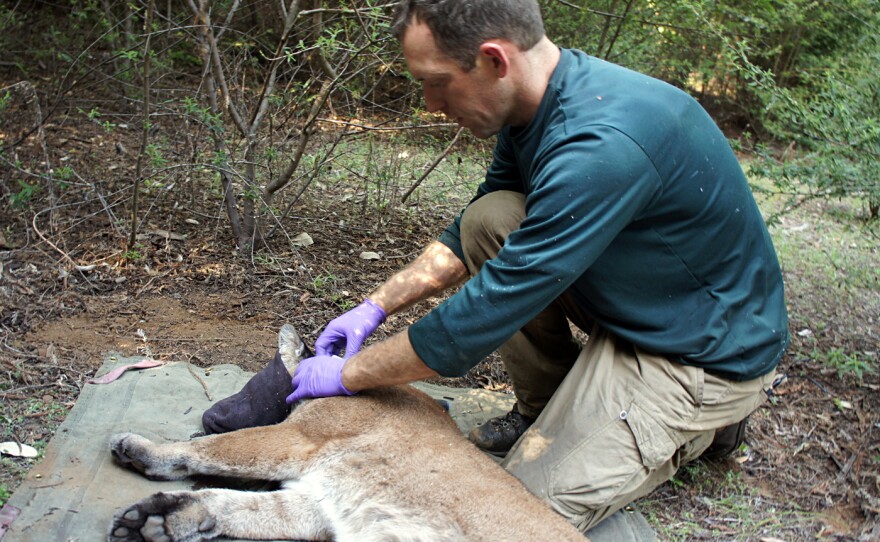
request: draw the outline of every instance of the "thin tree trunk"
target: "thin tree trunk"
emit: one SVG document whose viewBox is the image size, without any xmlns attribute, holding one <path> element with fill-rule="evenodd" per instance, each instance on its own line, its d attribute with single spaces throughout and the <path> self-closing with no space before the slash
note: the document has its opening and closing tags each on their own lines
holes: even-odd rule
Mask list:
<svg viewBox="0 0 880 542">
<path fill-rule="evenodd" d="M 237 206 L 231 169 L 228 162 L 228 154 L 222 133 L 212 127 L 211 132 L 215 154 L 217 158 L 215 165 L 220 172 L 221 186 L 223 190 L 223 202 L 233 235 L 239 248 L 249 239 L 242 230 L 241 219 Z M 203 78 L 205 82 L 211 115 L 218 119 L 222 117 L 222 109 L 218 99 L 215 72 L 211 65 L 214 59 L 211 53 L 211 44 L 208 38 L 209 26 L 210 21 L 207 15 L 207 6 L 203 1 L 197 6 L 190 0 L 189 5 L 201 27 L 200 47 L 203 64 Z M 237 2 L 232 6 L 230 14 L 238 6 Z"/>
<path fill-rule="evenodd" d="M 147 5 L 144 25 L 145 37 L 143 68 L 142 128 L 141 143 L 136 163 L 136 170 L 132 188 L 132 204 L 130 230 L 128 245 L 128 250 L 132 250 L 135 245 L 138 226 L 139 195 L 143 174 L 143 163 L 148 142 L 150 127 L 150 50 L 154 4 L 154 0 L 149 0 Z"/>
</svg>

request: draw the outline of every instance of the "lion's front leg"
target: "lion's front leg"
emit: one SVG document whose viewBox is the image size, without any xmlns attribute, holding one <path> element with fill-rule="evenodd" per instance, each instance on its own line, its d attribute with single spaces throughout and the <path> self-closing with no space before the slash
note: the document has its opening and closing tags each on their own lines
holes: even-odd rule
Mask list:
<svg viewBox="0 0 880 542">
<path fill-rule="evenodd" d="M 183 442 L 155 443 L 139 435 L 128 433 L 114 435 L 110 442 L 111 452 L 120 464 L 133 468 L 151 479 L 166 480 L 177 480 L 193 475 L 214 475 L 274 481 L 285 481 L 299 478 L 311 455 L 318 446 L 313 440 L 304 436 L 294 424 L 282 424 L 274 426 L 246 429 L 229 433 L 214 435 Z"/>
<path fill-rule="evenodd" d="M 313 496 L 306 493 L 295 484 L 289 488 L 272 492 L 247 492 L 222 489 L 157 493 L 117 513 L 112 521 L 107 538 L 109 542 L 194 542 L 214 539 L 218 537 L 252 539 L 331 540 L 331 535 L 327 523 Z"/>
<path fill-rule="evenodd" d="M 187 448 L 168 444 L 162 445 L 156 444 L 141 436 L 130 433 L 112 435 L 110 443 L 111 453 L 118 463 L 135 469 L 151 479 L 160 480 L 178 480 L 186 477 L 194 472 L 191 468 L 192 457 L 186 453 Z"/>
</svg>

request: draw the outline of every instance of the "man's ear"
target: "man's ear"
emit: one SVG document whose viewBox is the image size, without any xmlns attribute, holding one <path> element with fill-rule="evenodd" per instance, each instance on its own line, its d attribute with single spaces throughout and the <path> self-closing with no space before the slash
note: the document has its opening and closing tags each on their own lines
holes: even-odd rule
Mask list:
<svg viewBox="0 0 880 542">
<path fill-rule="evenodd" d="M 485 42 L 480 47 L 480 59 L 495 72 L 496 77 L 503 78 L 507 76 L 510 68 L 510 59 L 503 45 L 497 42 Z"/>
</svg>

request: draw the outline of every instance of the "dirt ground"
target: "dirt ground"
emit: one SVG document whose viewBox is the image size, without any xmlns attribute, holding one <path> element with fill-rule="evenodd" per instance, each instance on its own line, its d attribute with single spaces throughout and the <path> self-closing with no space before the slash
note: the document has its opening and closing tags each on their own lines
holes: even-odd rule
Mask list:
<svg viewBox="0 0 880 542">
<path fill-rule="evenodd" d="M 17 207 L 12 204 L 22 172 L 6 163 L 0 170 L 0 393 L 2 438 L 43 448 L 107 353 L 146 354 L 160 360 L 187 361 L 204 367 L 227 362 L 258 371 L 274 352 L 277 329 L 291 321 L 309 343 L 314 340 L 327 321 L 355 304 L 437 235 L 470 194 L 445 206 L 415 204 L 381 211 L 353 209 L 341 186 L 315 186 L 283 224 L 289 237 L 307 231 L 316 243 L 296 249 L 280 237 L 252 256 L 237 253 L 218 203 L 193 189 L 189 204 L 179 207 L 171 198 L 152 195 L 138 259 L 122 259 L 124 242 L 107 212 L 109 207 L 124 217 L 126 198 L 107 205 L 93 195 L 122 193 L 131 173 L 132 159 L 118 154 L 111 138 L 84 119 L 72 117 L 46 128 L 47 149 L 88 179 L 74 186 L 51 207 L 42 198 Z M 880 405 L 878 372 L 866 371 L 861 380 L 833 369 L 806 353 L 819 346 L 824 352 L 835 347 L 876 352 L 880 314 L 855 316 L 865 327 L 854 336 L 849 327 L 828 328 L 810 343 L 798 333 L 818 308 L 801 289 L 790 300 L 794 342 L 779 371 L 787 376 L 767 405 L 752 416 L 746 447 L 729 459 L 714 463 L 700 462 L 684 467 L 678 476 L 640 503 L 663 540 L 880 540 Z M 506 389 L 506 379 L 497 359 L 491 357 L 454 385 Z M 0 486 L 8 495 L 32 463 L 25 459 L 4 457 L 0 466 Z M 427 311 L 436 300 L 391 318 L 377 334 L 377 339 L 397 331 Z M 33 134 L 16 151 L 24 164 L 40 164 L 41 146 Z M 796 269 L 785 270 L 790 285 L 802 280 Z M 378 261 L 359 258 L 364 250 L 380 252 Z M 858 299 L 845 306 L 861 306 Z"/>
</svg>

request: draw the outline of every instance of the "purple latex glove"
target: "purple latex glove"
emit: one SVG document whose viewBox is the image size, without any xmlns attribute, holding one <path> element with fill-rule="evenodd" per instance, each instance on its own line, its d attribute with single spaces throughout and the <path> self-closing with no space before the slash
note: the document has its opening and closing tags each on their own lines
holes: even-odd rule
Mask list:
<svg viewBox="0 0 880 542">
<path fill-rule="evenodd" d="M 387 316 L 383 308 L 367 298 L 362 304 L 331 321 L 321 334 L 315 343 L 315 351 L 320 356 L 339 355 L 345 350 L 345 360 L 359 351 L 367 337 L 375 331 L 385 320 Z"/>
<path fill-rule="evenodd" d="M 292 381 L 294 392 L 286 398 L 287 404 L 292 404 L 303 399 L 347 395 L 354 395 L 342 383 L 342 371 L 346 360 L 337 356 L 319 355 L 314 357 L 303 359 L 296 369 Z"/>
</svg>

